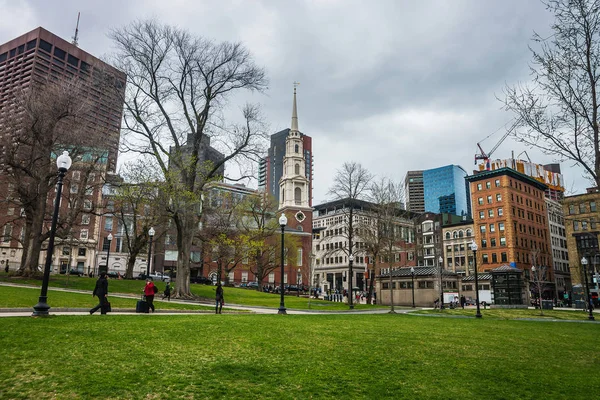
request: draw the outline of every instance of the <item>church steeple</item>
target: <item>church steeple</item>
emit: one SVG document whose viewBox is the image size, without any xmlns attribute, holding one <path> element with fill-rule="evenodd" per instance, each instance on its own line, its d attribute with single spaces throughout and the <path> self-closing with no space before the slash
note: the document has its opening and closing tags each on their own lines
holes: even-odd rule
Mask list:
<svg viewBox="0 0 600 400">
<path fill-rule="evenodd" d="M 294 82 L 293 106 L 292 114 L 291 131 L 298 131 L 298 119 L 297 112 L 296 93 L 296 88 L 298 84 L 299 86 L 299 82 Z"/>
</svg>

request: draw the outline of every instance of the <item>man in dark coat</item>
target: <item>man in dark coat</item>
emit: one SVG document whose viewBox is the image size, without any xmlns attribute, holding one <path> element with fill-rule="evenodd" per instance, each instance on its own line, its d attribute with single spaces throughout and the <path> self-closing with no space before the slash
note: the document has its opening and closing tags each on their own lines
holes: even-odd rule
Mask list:
<svg viewBox="0 0 600 400">
<path fill-rule="evenodd" d="M 216 289 L 216 298 L 215 296 L 216 302 L 216 306 L 215 310 L 216 314 L 221 314 L 222 312 L 222 308 L 224 300 L 223 289 L 220 282 L 219 282 Z"/>
<path fill-rule="evenodd" d="M 100 308 L 102 315 L 106 314 L 107 303 L 108 287 L 108 282 L 106 277 L 106 273 L 101 273 L 98 279 L 97 279 L 95 287 L 92 296 L 97 296 L 99 299 L 99 304 L 95 307 L 90 310 L 90 314 L 92 314 Z"/>
</svg>

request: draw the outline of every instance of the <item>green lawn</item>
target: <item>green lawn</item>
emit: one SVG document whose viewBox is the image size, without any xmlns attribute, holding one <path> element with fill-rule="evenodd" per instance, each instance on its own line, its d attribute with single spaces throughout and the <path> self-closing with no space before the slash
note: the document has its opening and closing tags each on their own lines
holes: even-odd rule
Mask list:
<svg viewBox="0 0 600 400">
<path fill-rule="evenodd" d="M 599 384 L 600 354 L 599 325 L 588 323 L 566 323 L 464 318 L 437 318 L 403 315 L 208 315 L 155 315 L 145 318 L 133 315 L 109 315 L 105 317 L 64 316 L 45 318 L 0 318 L 0 345 L 3 361 L 0 365 L 0 399 L 100 398 L 121 399 L 399 399 L 594 399 Z"/>
<path fill-rule="evenodd" d="M 40 288 L 27 288 L 4 286 L 0 286 L 0 309 L 5 308 L 32 308 L 38 301 L 40 293 Z M 48 303 L 53 309 L 60 308 L 92 308 L 98 304 L 98 298 L 87 294 L 74 293 L 51 290 L 48 293 Z M 173 302 L 161 301 L 159 296 L 154 302 L 156 309 L 175 310 L 215 311 L 213 307 L 203 306 L 195 304 L 181 304 Z M 113 309 L 135 309 L 137 298 L 122 298 L 108 295 Z"/>
<path fill-rule="evenodd" d="M 224 287 L 225 304 L 241 304 L 251 306 L 260 306 L 274 308 L 278 308 L 280 301 L 280 295 L 260 292 L 256 290 L 230 287 Z M 311 299 L 290 295 L 285 295 L 285 307 L 303 310 L 307 309 L 330 310 L 348 310 L 348 304 Z M 58 275 L 51 275 L 48 287 L 66 288 L 80 290 L 93 291 L 96 279 L 85 277 Z M 139 280 L 127 280 L 109 279 L 109 293 L 140 294 L 146 282 Z M 207 285 L 191 284 L 191 292 L 200 299 L 213 301 L 215 297 L 215 286 Z M 41 286 L 41 279 L 26 279 L 5 275 L 3 272 L 0 276 L 0 282 L 8 282 Z M 380 306 L 359 304 L 354 306 L 357 309 L 382 308 Z M 166 283 L 156 282 L 160 294 L 164 289 Z"/>
<path fill-rule="evenodd" d="M 481 308 L 480 312 L 484 318 L 507 319 L 533 319 L 564 320 L 588 320 L 588 313 L 582 310 L 563 309 L 549 310 L 544 310 L 542 315 L 539 309 L 507 309 L 491 308 L 485 309 Z M 476 313 L 475 307 L 466 309 L 445 309 L 441 311 L 437 310 L 421 310 L 415 311 L 415 314 L 437 315 L 450 316 L 461 316 L 474 317 Z M 595 318 L 600 321 L 600 314 L 595 313 Z"/>
</svg>

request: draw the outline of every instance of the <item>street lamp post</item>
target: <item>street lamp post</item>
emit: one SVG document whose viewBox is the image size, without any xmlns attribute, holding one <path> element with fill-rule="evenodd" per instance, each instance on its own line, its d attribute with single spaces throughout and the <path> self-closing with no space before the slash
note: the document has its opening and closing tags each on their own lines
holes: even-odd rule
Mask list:
<svg viewBox="0 0 600 400">
<path fill-rule="evenodd" d="M 477 311 L 476 314 L 476 318 L 482 318 L 480 311 L 479 291 L 478 282 L 477 258 L 477 253 L 478 247 L 476 243 L 472 241 L 471 246 L 471 250 L 473 251 L 474 265 L 475 282 L 476 298 L 476 307 Z"/>
<path fill-rule="evenodd" d="M 109 233 L 108 237 L 107 235 L 108 244 L 107 257 L 106 268 L 106 272 L 107 274 L 109 270 L 109 266 L 110 250 L 111 244 L 113 237 L 112 233 Z"/>
<path fill-rule="evenodd" d="M 33 316 L 48 316 L 50 307 L 47 303 L 47 293 L 54 246 L 56 228 L 60 205 L 61 196 L 63 184 L 63 178 L 73 162 L 65 150 L 63 154 L 57 157 L 56 163 L 58 168 L 58 176 L 54 206 L 49 239 L 43 279 L 41 291 L 38 302 L 33 308 L 34 308 Z"/>
<path fill-rule="evenodd" d="M 354 309 L 353 300 L 353 262 L 354 258 L 353 254 L 349 254 L 349 266 L 348 287 L 348 295 L 349 307 L 350 309 Z"/>
<path fill-rule="evenodd" d="M 298 268 L 297 283 L 297 297 L 299 297 L 300 290 L 301 274 L 301 270 L 302 269 Z"/>
<path fill-rule="evenodd" d="M 282 213 L 279 219 L 279 224 L 281 228 L 281 263 L 280 298 L 280 306 L 278 310 L 278 314 L 287 314 L 284 302 L 284 230 L 286 225 L 288 221 L 284 213 Z"/>
<path fill-rule="evenodd" d="M 414 278 L 415 272 L 414 267 L 412 267 L 410 268 L 411 276 L 412 284 L 411 282 L 412 294 L 412 308 L 415 308 L 415 301 L 414 282 Z"/>
<path fill-rule="evenodd" d="M 440 309 L 444 309 L 445 308 L 444 303 L 443 292 L 444 294 L 443 287 L 443 258 L 439 255 L 438 262 L 440 274 Z"/>
<path fill-rule="evenodd" d="M 587 273 L 587 267 L 588 261 L 586 257 L 582 257 L 581 262 L 581 263 L 583 267 L 585 283 L 587 299 L 586 300 L 588 304 L 588 308 L 589 312 L 588 319 L 591 320 L 595 320 L 594 315 L 593 317 L 592 304 L 593 306 L 592 300 L 589 289 Z"/>
<path fill-rule="evenodd" d="M 148 232 L 149 240 L 148 252 L 147 267 L 147 278 L 150 274 L 150 267 L 152 251 L 152 245 L 153 237 L 155 234 L 155 230 L 151 226 Z"/>
</svg>

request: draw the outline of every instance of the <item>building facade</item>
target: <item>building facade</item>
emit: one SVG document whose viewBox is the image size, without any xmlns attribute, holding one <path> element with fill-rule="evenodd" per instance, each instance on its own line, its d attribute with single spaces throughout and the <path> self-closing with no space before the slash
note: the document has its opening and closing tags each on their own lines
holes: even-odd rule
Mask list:
<svg viewBox="0 0 600 400">
<path fill-rule="evenodd" d="M 466 171 L 461 167 L 457 165 L 449 165 L 441 167 L 422 171 L 423 181 L 423 190 L 425 211 L 428 212 L 471 216 L 471 211 L 469 189 L 465 179 L 467 175 Z"/>
<path fill-rule="evenodd" d="M 423 180 L 423 171 L 408 171 L 405 177 L 404 185 L 405 187 L 405 201 L 407 210 L 416 213 L 425 213 L 425 204 Z"/>
<path fill-rule="evenodd" d="M 490 271 L 505 264 L 523 270 L 527 279 L 532 266 L 543 267 L 548 271 L 545 278 L 549 285 L 554 285 L 554 273 L 550 239 L 550 235 L 545 196 L 546 185 L 528 176 L 522 174 L 510 168 L 502 168 L 492 171 L 486 171 L 467 177 L 471 188 L 475 230 L 475 241 L 479 246 L 477 266 L 479 271 Z"/>
<path fill-rule="evenodd" d="M 569 254 L 567 244 L 567 240 L 564 215 L 562 204 L 557 201 L 546 197 L 546 206 L 548 214 L 548 220 L 550 232 L 551 246 L 554 270 L 555 274 L 555 295 L 557 299 L 568 299 L 568 294 L 572 288 L 571 275 L 569 265 Z"/>
<path fill-rule="evenodd" d="M 461 276 L 470 276 L 473 272 L 473 255 L 470 249 L 470 243 L 475 240 L 473 219 L 465 219 L 458 222 L 446 224 L 442 227 L 444 265 L 445 269 L 453 272 Z"/>
</svg>

